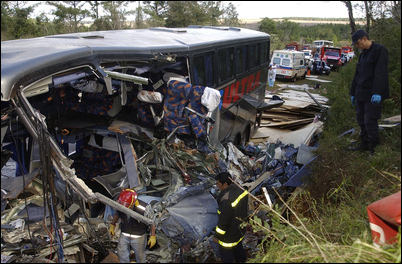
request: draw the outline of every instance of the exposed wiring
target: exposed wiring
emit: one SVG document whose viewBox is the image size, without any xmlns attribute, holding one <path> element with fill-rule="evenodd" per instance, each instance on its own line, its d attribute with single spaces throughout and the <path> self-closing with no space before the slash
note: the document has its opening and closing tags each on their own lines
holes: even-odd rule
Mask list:
<svg viewBox="0 0 402 264">
<path fill-rule="evenodd" d="M 53 235 L 49 231 L 46 226 L 46 218 L 44 215 L 43 222 L 44 228 L 47 233 L 48 233 L 50 241 L 50 248 L 49 246 L 50 250 L 50 257 L 47 262 L 48 263 L 52 257 L 53 255 L 52 250 L 57 251 L 54 249 L 53 240 Z"/>
<path fill-rule="evenodd" d="M 63 237 L 60 237 L 61 230 L 59 226 L 59 222 L 54 210 L 55 196 L 54 177 L 51 177 L 53 173 L 52 164 L 50 154 L 46 151 L 50 149 L 49 143 L 49 139 L 43 126 L 42 125 L 44 121 L 40 122 L 37 120 L 36 126 L 38 133 L 38 142 L 40 147 L 39 150 L 40 158 L 42 162 L 42 178 L 43 186 L 44 204 L 44 208 L 48 207 L 50 224 L 53 233 L 53 225 L 54 227 L 54 240 L 57 246 L 58 260 L 60 263 L 64 262 L 63 241 Z M 44 217 L 46 217 L 46 209 L 45 211 Z"/>
<path fill-rule="evenodd" d="M 80 206 L 83 214 L 88 224 L 88 225 L 93 233 L 95 237 L 95 239 L 99 244 L 103 251 L 103 252 L 107 252 L 107 251 L 104 247 L 102 243 L 96 233 L 96 232 L 92 226 L 88 218 L 84 209 L 85 209 L 83 205 L 83 203 L 81 203 Z"/>
<path fill-rule="evenodd" d="M 54 226 L 54 230 L 55 236 L 56 237 L 55 241 L 58 245 L 58 262 L 60 263 L 64 263 L 64 259 L 63 242 L 63 237 L 60 237 L 62 231 L 61 230 L 57 225 L 56 221 L 53 221 Z M 54 219 L 56 219 L 56 217 L 53 205 L 53 198 L 51 194 L 50 195 L 50 202 L 51 212 L 52 214 Z"/>
<path fill-rule="evenodd" d="M 17 151 L 16 156 L 17 156 L 20 170 L 20 174 L 22 171 L 22 176 L 19 176 L 23 178 L 23 191 L 25 206 L 25 208 L 27 216 L 27 227 L 30 240 L 34 250 L 37 248 L 36 244 L 32 239 L 32 235 L 30 231 L 29 221 L 29 213 L 27 204 L 26 193 L 25 175 L 28 173 L 25 167 L 22 163 L 20 158 L 20 154 L 18 144 L 18 139 L 16 139 L 12 129 L 11 122 L 11 117 L 9 120 L 9 127 L 12 139 L 13 139 L 16 151 Z M 19 126 L 17 122 L 17 134 L 19 134 Z M 34 256 L 30 262 L 32 263 L 33 259 L 34 261 L 35 256 Z"/>
</svg>

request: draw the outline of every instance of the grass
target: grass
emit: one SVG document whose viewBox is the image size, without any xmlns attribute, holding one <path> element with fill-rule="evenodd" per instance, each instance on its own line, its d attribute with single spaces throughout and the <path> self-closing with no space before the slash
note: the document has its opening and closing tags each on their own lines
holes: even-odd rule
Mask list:
<svg viewBox="0 0 402 264">
<path fill-rule="evenodd" d="M 316 152 L 317 158 L 314 163 L 312 175 L 308 178 L 305 188 L 300 192 L 287 204 L 289 217 L 283 217 L 278 210 L 272 210 L 264 207 L 271 218 L 270 225 L 255 217 L 249 221 L 255 231 L 265 232 L 266 236 L 260 246 L 260 251 L 253 256 L 248 262 L 332 262 L 336 263 L 349 262 L 357 262 L 368 263 L 374 262 L 401 263 L 401 233 L 399 228 L 398 242 L 391 245 L 385 245 L 379 248 L 373 245 L 367 211 L 367 206 L 372 203 L 401 190 L 401 131 L 400 126 L 380 130 L 381 145 L 376 148 L 376 153 L 370 157 L 369 152 L 351 152 L 347 150 L 351 142 L 357 139 L 360 131 L 355 119 L 355 112 L 350 102 L 349 89 L 354 74 L 355 62 L 351 62 L 337 72 L 333 72 L 328 76 L 323 75 L 318 78 L 334 81 L 330 83 L 321 83 L 322 87 L 313 92 L 323 93 L 329 100 L 330 110 L 323 113 L 324 130 L 320 137 L 320 146 Z M 392 98 L 385 101 L 382 116 L 384 118 L 400 114 L 400 107 L 394 103 L 399 98 Z M 296 85 L 307 84 L 312 87 L 317 81 L 306 80 L 297 80 Z M 295 84 L 291 82 L 277 80 L 272 90 L 279 88 L 278 83 Z M 344 132 L 354 128 L 356 133 L 338 137 Z"/>
</svg>

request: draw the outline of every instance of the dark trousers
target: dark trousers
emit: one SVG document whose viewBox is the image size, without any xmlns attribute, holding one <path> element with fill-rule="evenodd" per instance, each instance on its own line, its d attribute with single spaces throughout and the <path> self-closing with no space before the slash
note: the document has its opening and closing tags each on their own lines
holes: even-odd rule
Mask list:
<svg viewBox="0 0 402 264">
<path fill-rule="evenodd" d="M 374 105 L 369 100 L 368 102 L 364 101 L 356 101 L 356 118 L 357 122 L 361 129 L 360 136 L 366 138 L 368 141 L 379 142 L 379 136 L 378 125 L 377 120 L 381 118 L 382 102 L 378 104 Z"/>
<path fill-rule="evenodd" d="M 241 241 L 240 243 L 233 247 L 227 248 L 220 245 L 219 246 L 219 251 L 221 256 L 220 256 L 223 263 L 234 263 L 234 261 L 237 263 L 244 263 L 246 260 L 246 255 L 243 247 Z"/>
</svg>

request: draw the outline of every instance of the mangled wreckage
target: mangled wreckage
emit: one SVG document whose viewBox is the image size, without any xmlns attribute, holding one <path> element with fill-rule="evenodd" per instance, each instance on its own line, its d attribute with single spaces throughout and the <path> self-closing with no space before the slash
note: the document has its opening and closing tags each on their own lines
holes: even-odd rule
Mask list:
<svg viewBox="0 0 402 264">
<path fill-rule="evenodd" d="M 2 253 L 10 263 L 15 252 L 27 254 L 50 261 L 73 257 L 80 262 L 102 261 L 111 251 L 117 237 L 111 238 L 107 230 L 114 210 L 119 210 L 146 224 L 156 223 L 158 242 L 156 249 L 147 250 L 147 259 L 152 262 L 192 261 L 201 262 L 216 254 L 216 247 L 210 240 L 218 218 L 214 175 L 222 171 L 230 171 L 237 182 L 258 193 L 262 186 L 278 186 L 288 182 L 294 174 L 304 170 L 288 161 L 297 154 L 297 149 L 280 143 L 268 145 L 266 151 L 259 152 L 250 144 L 241 152 L 236 146 L 245 145 L 257 131 L 264 111 L 283 105 L 283 100 L 265 100 L 265 91 L 269 61 L 270 38 L 268 34 L 246 29 L 192 26 L 178 29 L 155 28 L 144 30 L 130 30 L 80 33 L 2 42 L 2 85 Z M 123 188 L 134 188 L 142 201 L 149 203 L 144 217 L 114 201 Z M 9 158 L 15 161 L 15 177 L 3 177 Z M 286 164 L 274 160 L 275 148 L 282 148 Z M 250 156 L 259 156 L 258 160 L 251 160 Z M 280 181 L 271 176 L 281 175 Z"/>
</svg>

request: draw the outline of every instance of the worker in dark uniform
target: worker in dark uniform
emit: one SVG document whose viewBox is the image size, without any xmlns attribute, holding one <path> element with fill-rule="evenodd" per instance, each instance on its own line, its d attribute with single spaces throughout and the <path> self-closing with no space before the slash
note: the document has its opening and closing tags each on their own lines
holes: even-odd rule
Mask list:
<svg viewBox="0 0 402 264">
<path fill-rule="evenodd" d="M 214 236 L 213 241 L 219 244 L 219 250 L 222 262 L 227 263 L 242 263 L 246 261 L 246 255 L 242 243 L 245 233 L 245 228 L 241 228 L 240 225 L 248 216 L 248 192 L 243 190 L 235 184 L 232 184 L 231 175 L 227 172 L 223 172 L 218 174 L 215 178 L 217 182 L 217 186 L 221 191 L 217 199 L 219 206 L 218 212 L 219 217 Z"/>
<path fill-rule="evenodd" d="M 313 74 L 316 74 L 317 70 L 317 62 L 314 58 L 313 65 Z"/>
<path fill-rule="evenodd" d="M 374 154 L 374 149 L 380 142 L 378 125 L 378 121 L 381 117 L 382 107 L 383 101 L 389 97 L 389 86 L 387 66 L 388 66 L 388 51 L 384 46 L 373 42 L 363 30 L 357 30 L 352 37 L 353 45 L 362 50 L 359 58 L 354 77 L 349 94 L 351 97 L 352 105 L 356 106 L 356 116 L 357 122 L 361 129 L 360 136 L 360 145 L 348 149 L 354 151 L 359 150 L 369 150 L 371 154 Z"/>
<path fill-rule="evenodd" d="M 148 227 L 147 225 L 119 211 L 116 211 L 111 222 L 109 230 L 110 235 L 114 237 L 115 231 L 115 226 L 118 219 L 121 219 L 120 227 L 121 233 L 118 242 L 118 255 L 120 263 L 130 263 L 130 246 L 133 248 L 137 263 L 146 263 L 146 256 L 145 251 L 146 247 Z M 144 216 L 146 203 L 137 199 L 137 193 L 131 189 L 124 189 L 120 194 L 117 201 L 124 206 Z M 155 225 L 151 225 L 151 235 L 148 244 L 152 249 L 156 242 Z"/>
</svg>

